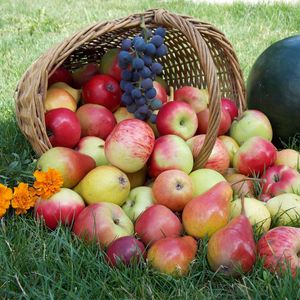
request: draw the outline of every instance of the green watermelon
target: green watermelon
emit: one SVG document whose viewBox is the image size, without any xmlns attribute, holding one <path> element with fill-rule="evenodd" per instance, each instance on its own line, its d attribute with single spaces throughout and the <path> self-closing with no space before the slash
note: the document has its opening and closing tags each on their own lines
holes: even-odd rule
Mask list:
<svg viewBox="0 0 300 300">
<path fill-rule="evenodd" d="M 258 57 L 251 70 L 248 78 L 246 87 L 247 93 L 247 103 L 249 109 L 258 109 L 265 113 L 271 122 L 273 129 L 273 142 L 277 147 L 282 147 L 282 141 L 287 144 L 290 139 L 300 132 L 300 35 L 296 35 L 279 41 L 273 44 L 269 47 Z"/>
</svg>

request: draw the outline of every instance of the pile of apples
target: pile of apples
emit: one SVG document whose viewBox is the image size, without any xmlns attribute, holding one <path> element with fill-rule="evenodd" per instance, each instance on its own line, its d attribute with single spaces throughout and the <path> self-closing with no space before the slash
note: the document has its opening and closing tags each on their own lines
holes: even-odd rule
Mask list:
<svg viewBox="0 0 300 300">
<path fill-rule="evenodd" d="M 40 199 L 35 203 L 35 218 L 43 219 L 50 229 L 55 229 L 59 223 L 70 226 L 75 235 L 87 241 L 97 241 L 106 254 L 108 264 L 115 266 L 121 261 L 126 264 L 145 259 L 153 268 L 165 273 L 182 276 L 188 273 L 191 264 L 196 258 L 199 239 L 208 238 L 207 258 L 211 269 L 229 275 L 238 275 L 251 270 L 258 256 L 264 259 L 264 267 L 275 272 L 281 272 L 290 267 L 294 276 L 299 266 L 298 255 L 300 248 L 300 229 L 290 226 L 300 218 L 300 195 L 299 153 L 291 149 L 277 150 L 272 143 L 272 127 L 267 117 L 259 110 L 246 110 L 238 116 L 238 109 L 234 101 L 225 98 L 221 99 L 221 120 L 215 145 L 204 168 L 194 170 L 194 161 L 203 146 L 208 125 L 209 111 L 209 96 L 207 90 L 186 86 L 176 89 L 173 96 L 168 96 L 169 88 L 161 78 L 157 78 L 156 84 L 157 96 L 164 105 L 157 112 L 156 124 L 137 119 L 121 105 L 120 72 L 117 62 L 118 49 L 112 49 L 105 54 L 99 64 L 92 63 L 71 72 L 62 67 L 58 68 L 49 79 L 49 88 L 44 102 L 46 127 L 52 147 L 38 159 L 37 168 L 44 171 L 52 167 L 60 172 L 64 180 L 63 187 L 48 200 Z M 263 237 L 255 244 L 253 229 Z M 278 226 L 270 230 L 271 222 L 275 220 Z"/>
</svg>

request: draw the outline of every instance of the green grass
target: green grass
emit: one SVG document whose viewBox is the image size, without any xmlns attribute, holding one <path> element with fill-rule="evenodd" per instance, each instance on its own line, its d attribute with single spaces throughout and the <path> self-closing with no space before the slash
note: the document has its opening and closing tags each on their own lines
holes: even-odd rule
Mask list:
<svg viewBox="0 0 300 300">
<path fill-rule="evenodd" d="M 190 299 L 299 299 L 299 275 L 294 281 L 288 273 L 282 279 L 263 270 L 259 261 L 251 273 L 237 279 L 223 277 L 210 271 L 205 257 L 206 243 L 199 245 L 198 257 L 192 266 L 190 274 L 185 278 L 177 279 L 157 273 L 143 265 L 117 270 L 110 269 L 104 261 L 103 254 L 96 245 L 87 245 L 74 238 L 68 229 L 60 228 L 51 232 L 35 222 L 30 214 L 24 217 L 8 216 L 1 220 L 0 239 L 0 299 Z M 232 44 L 236 52 L 246 79 L 255 60 L 262 51 L 272 43 L 282 38 L 298 33 L 300 28 L 299 7 L 277 4 L 273 6 L 263 5 L 250 6 L 239 3 L 232 5 L 198 4 L 181 1 L 105 1 L 95 1 L 55 0 L 46 2 L 35 0 L 1 0 L 0 5 L 0 113 L 0 182 L 13 186 L 20 181 L 31 182 L 35 155 L 18 128 L 15 119 L 13 95 L 18 81 L 30 64 L 50 47 L 82 28 L 95 22 L 114 19 L 151 8 L 163 7 L 173 12 L 192 16 L 199 20 L 211 23 L 224 32 Z M 290 141 L 291 146 L 299 150 L 299 138 Z"/>
</svg>

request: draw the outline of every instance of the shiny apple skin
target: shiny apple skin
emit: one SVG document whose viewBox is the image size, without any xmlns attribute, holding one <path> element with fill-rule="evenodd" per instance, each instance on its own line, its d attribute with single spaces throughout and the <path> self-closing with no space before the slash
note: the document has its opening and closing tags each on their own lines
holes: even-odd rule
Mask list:
<svg viewBox="0 0 300 300">
<path fill-rule="evenodd" d="M 118 81 L 112 77 L 108 75 L 104 75 L 95 75 L 83 86 L 82 95 L 85 103 L 90 103 L 102 105 L 109 109 L 110 111 L 114 112 L 120 105 L 122 92 Z"/>
</svg>

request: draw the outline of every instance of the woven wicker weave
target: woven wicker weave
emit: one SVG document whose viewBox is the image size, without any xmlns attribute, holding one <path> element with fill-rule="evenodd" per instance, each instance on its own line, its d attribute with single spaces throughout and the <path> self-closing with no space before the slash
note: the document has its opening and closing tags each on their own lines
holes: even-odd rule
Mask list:
<svg viewBox="0 0 300 300">
<path fill-rule="evenodd" d="M 209 106 L 210 114 L 208 130 L 204 144 L 199 155 L 195 160 L 194 168 L 203 167 L 207 161 L 216 139 L 220 118 L 220 96 L 228 97 L 235 100 L 241 112 L 245 109 L 245 91 L 243 78 L 237 58 L 231 45 L 223 34 L 212 25 L 198 21 L 190 17 L 174 14 L 162 9 L 154 9 L 138 14 L 131 15 L 122 19 L 94 24 L 80 31 L 56 46 L 50 49 L 34 62 L 25 73 L 18 84 L 15 97 L 16 115 L 19 127 L 32 146 L 35 152 L 40 155 L 51 148 L 45 127 L 43 102 L 47 89 L 48 77 L 61 65 L 72 70 L 90 62 L 97 62 L 109 48 L 120 47 L 120 41 L 126 37 L 131 37 L 141 31 L 140 27 L 142 16 L 148 28 L 160 26 L 167 28 L 167 34 L 165 42 L 169 50 L 168 55 L 160 59 L 164 67 L 162 76 L 170 86 L 176 88 L 187 85 L 208 89 L 210 100 Z"/>
</svg>

